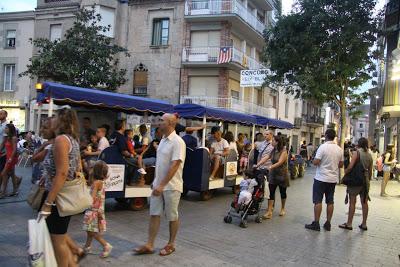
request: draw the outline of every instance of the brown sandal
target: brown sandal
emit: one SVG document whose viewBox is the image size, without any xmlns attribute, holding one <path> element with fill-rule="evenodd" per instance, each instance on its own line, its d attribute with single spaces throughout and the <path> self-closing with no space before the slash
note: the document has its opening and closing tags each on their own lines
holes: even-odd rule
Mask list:
<svg viewBox="0 0 400 267">
<path fill-rule="evenodd" d="M 173 253 L 174 251 L 175 253 L 175 248 L 170 244 L 166 245 L 160 252 L 159 255 L 162 256 L 167 256 Z"/>
<path fill-rule="evenodd" d="M 141 255 L 154 254 L 154 250 L 152 250 L 145 246 L 141 246 L 143 247 L 136 248 L 133 250 L 136 254 L 137 255 Z"/>
</svg>

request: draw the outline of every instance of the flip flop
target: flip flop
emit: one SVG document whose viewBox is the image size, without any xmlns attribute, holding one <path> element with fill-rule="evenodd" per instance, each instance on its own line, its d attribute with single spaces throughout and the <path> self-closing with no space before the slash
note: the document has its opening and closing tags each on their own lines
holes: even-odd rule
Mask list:
<svg viewBox="0 0 400 267">
<path fill-rule="evenodd" d="M 139 248 L 136 248 L 132 251 L 136 253 L 136 255 L 143 255 L 154 254 L 154 250 L 152 250 L 145 246 L 143 246 Z"/>
<path fill-rule="evenodd" d="M 167 245 L 160 251 L 159 255 L 162 256 L 167 256 L 173 253 L 174 251 L 175 253 L 175 248 L 171 245 Z"/>
<path fill-rule="evenodd" d="M 11 197 L 16 196 L 19 194 L 19 191 L 15 191 L 17 192 L 13 192 L 6 195 L 7 197 Z"/>
<path fill-rule="evenodd" d="M 362 230 L 365 231 L 367 231 L 369 229 L 365 226 L 364 228 L 362 225 L 357 226 Z"/>
<path fill-rule="evenodd" d="M 339 224 L 339 228 L 348 230 L 352 230 L 354 229 L 350 226 L 349 226 L 345 223 L 340 225 Z"/>
</svg>

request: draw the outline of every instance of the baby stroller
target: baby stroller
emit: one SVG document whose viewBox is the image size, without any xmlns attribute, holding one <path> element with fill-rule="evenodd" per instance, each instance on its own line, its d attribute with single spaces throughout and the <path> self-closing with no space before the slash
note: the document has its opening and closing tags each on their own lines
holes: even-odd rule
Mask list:
<svg viewBox="0 0 400 267">
<path fill-rule="evenodd" d="M 241 221 L 239 226 L 243 228 L 247 228 L 247 217 L 252 215 L 256 215 L 255 222 L 258 223 L 262 223 L 262 216 L 260 215 L 261 207 L 262 203 L 264 199 L 264 192 L 265 186 L 266 174 L 257 170 L 251 171 L 246 171 L 246 176 L 250 179 L 254 178 L 257 182 L 257 186 L 255 186 L 252 195 L 251 201 L 247 205 L 243 204 L 239 205 L 238 203 L 239 197 L 240 192 L 236 194 L 234 199 L 231 204 L 230 208 L 227 214 L 224 218 L 224 223 L 232 223 L 232 216 L 240 217 Z"/>
</svg>

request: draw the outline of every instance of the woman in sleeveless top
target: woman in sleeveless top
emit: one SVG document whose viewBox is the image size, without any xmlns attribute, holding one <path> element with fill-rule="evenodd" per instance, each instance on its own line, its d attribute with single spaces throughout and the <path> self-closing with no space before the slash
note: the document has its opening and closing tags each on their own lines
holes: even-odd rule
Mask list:
<svg viewBox="0 0 400 267">
<path fill-rule="evenodd" d="M 363 166 L 365 170 L 365 186 L 347 186 L 347 193 L 349 196 L 349 209 L 347 222 L 339 226 L 340 228 L 348 230 L 352 230 L 352 223 L 354 215 L 357 195 L 361 195 L 360 196 L 362 207 L 362 224 L 358 226 L 362 230 L 367 230 L 367 226 L 366 224 L 368 213 L 368 204 L 369 196 L 370 180 L 372 176 L 373 166 L 373 162 L 372 157 L 368 150 L 368 140 L 365 138 L 360 138 L 358 141 L 358 150 L 353 153 L 351 161 L 349 165 L 345 170 L 345 174 L 348 174 L 355 166 L 358 160 Z"/>
<path fill-rule="evenodd" d="M 280 136 L 274 136 L 272 140 L 272 145 L 274 148 L 269 157 L 271 158 L 272 165 L 268 168 L 269 172 L 269 186 L 270 196 L 268 202 L 268 209 L 266 213 L 263 217 L 265 219 L 271 219 L 275 200 L 275 193 L 278 186 L 281 197 L 281 210 L 278 216 L 284 216 L 286 213 L 285 209 L 286 197 L 287 199 L 286 189 L 288 185 L 288 156 L 283 138 Z"/>
<path fill-rule="evenodd" d="M 77 266 L 77 258 L 84 253 L 83 249 L 78 247 L 72 239 L 67 234 L 68 227 L 71 216 L 60 217 L 55 201 L 58 193 L 62 188 L 66 180 L 74 180 L 76 177 L 76 172 L 80 163 L 79 151 L 78 134 L 79 126 L 76 112 L 69 109 L 63 109 L 58 112 L 57 118 L 52 118 L 51 125 L 55 131 L 57 136 L 52 147 L 48 152 L 43 162 L 43 174 L 46 191 L 43 198 L 40 216 L 46 218 L 46 222 L 51 238 L 58 266 Z"/>
<path fill-rule="evenodd" d="M 394 146 L 393 144 L 388 144 L 384 155 L 383 166 L 383 179 L 381 185 L 381 196 L 384 197 L 388 196 L 386 192 L 386 188 L 388 181 L 389 181 L 391 172 L 397 160 L 395 159 Z"/>
</svg>

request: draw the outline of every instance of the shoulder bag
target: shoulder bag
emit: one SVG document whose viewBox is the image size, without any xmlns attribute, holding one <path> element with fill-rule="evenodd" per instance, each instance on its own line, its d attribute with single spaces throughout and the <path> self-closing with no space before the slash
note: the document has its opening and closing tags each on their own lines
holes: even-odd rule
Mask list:
<svg viewBox="0 0 400 267">
<path fill-rule="evenodd" d="M 61 189 L 58 193 L 56 199 L 56 204 L 58 211 L 59 215 L 62 217 L 74 215 L 84 212 L 87 209 L 91 207 L 93 200 L 91 196 L 90 191 L 86 183 L 86 180 L 82 171 L 81 164 L 81 159 L 79 155 L 77 170 L 75 175 L 75 179 L 70 181 L 66 181 Z"/>
<path fill-rule="evenodd" d="M 358 150 L 357 152 L 357 160 L 351 171 L 343 177 L 342 183 L 348 186 L 363 186 L 365 185 L 366 175 L 366 170 L 363 165 L 360 159 L 360 154 Z"/>
<path fill-rule="evenodd" d="M 40 206 L 42 201 L 42 200 L 45 190 L 46 189 L 38 184 L 33 184 L 29 193 L 27 197 L 27 202 L 34 210 L 38 210 L 42 207 Z"/>
</svg>

